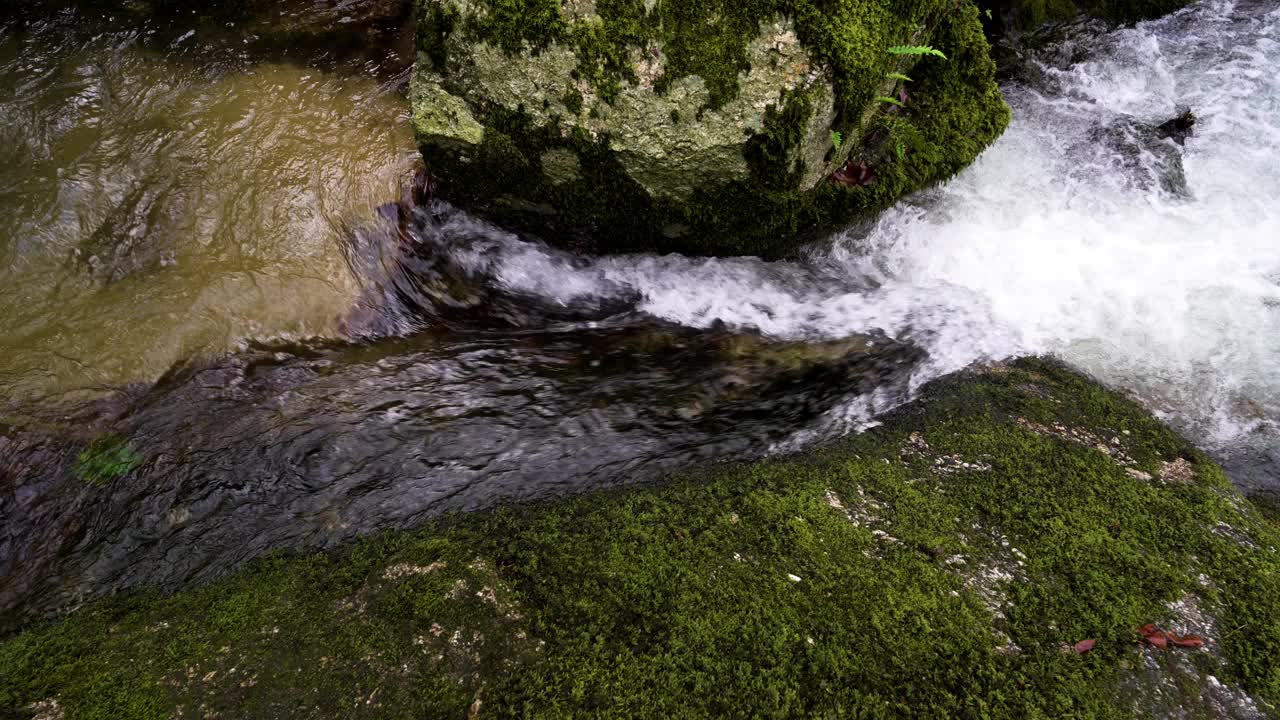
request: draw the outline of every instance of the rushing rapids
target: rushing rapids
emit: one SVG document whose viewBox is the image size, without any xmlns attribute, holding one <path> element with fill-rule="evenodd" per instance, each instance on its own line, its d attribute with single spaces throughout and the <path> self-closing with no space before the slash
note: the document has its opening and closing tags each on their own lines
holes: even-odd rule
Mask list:
<svg viewBox="0 0 1280 720">
<path fill-rule="evenodd" d="M 8 164 L 3 201 L 16 222 L 0 238 L 3 269 L 0 446 L 0 607 L 5 623 L 137 583 L 173 586 L 216 576 L 271 548 L 333 545 L 378 529 L 410 526 L 433 514 L 650 478 L 696 461 L 763 453 L 858 429 L 932 379 L 970 364 L 1029 353 L 1054 354 L 1134 393 L 1227 461 L 1243 485 L 1276 487 L 1280 390 L 1280 106 L 1280 11 L 1262 2 L 1210 0 L 1168 19 L 1114 31 L 1089 25 L 1062 28 L 1008 52 L 1012 128 L 976 165 L 946 186 L 924 193 L 788 262 L 667 256 L 579 257 L 498 230 L 438 202 L 392 202 L 408 178 L 412 149 L 398 129 L 395 72 L 238 57 L 212 74 L 196 71 L 181 33 L 156 46 L 147 29 L 114 29 L 85 43 L 58 41 L 67 21 L 5 26 L 0 47 L 4 86 L 27 89 L 1 99 L 7 126 L 35 160 Z M 85 450 L 104 437 L 121 444 L 127 472 L 105 485 L 84 482 Z M 1198 120 L 1181 144 L 1157 130 L 1186 105 Z M 113 104 L 122 87 L 155 88 L 132 104 Z M 290 104 L 267 102 L 285 90 Z"/>
</svg>

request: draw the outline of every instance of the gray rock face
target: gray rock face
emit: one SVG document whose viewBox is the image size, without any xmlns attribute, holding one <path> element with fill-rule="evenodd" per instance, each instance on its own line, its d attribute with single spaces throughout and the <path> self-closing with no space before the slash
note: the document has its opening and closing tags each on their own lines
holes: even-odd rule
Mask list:
<svg viewBox="0 0 1280 720">
<path fill-rule="evenodd" d="M 608 103 L 590 83 L 576 76 L 579 59 L 574 46 L 557 45 L 541 50 L 525 49 L 512 56 L 488 41 L 471 42 L 457 32 L 446 39 L 448 64 L 438 70 L 421 61 L 413 80 L 413 123 L 421 142 L 430 145 L 461 146 L 480 144 L 484 126 L 466 107 L 470 101 L 526 114 L 534 124 L 555 128 L 564 138 L 581 132 L 594 141 L 606 136 L 627 177 L 655 198 L 690 200 L 698 189 L 748 179 L 750 171 L 742 150 L 747 138 L 764 130 L 766 109 L 786 93 L 810 92 L 814 110 L 797 143 L 789 149 L 788 160 L 793 167 L 805 167 L 802 189 L 811 189 L 839 165 L 823 161 L 831 145 L 831 126 L 835 119 L 835 83 L 829 68 L 814 59 L 801 44 L 791 20 L 780 16 L 764 24 L 746 49 L 750 69 L 740 75 L 738 94 L 720 107 L 710 108 L 712 96 L 703 77 L 680 77 L 659 93 L 654 85 L 669 69 L 661 41 L 633 49 L 628 63 L 638 82 L 627 85 Z M 541 156 L 542 168 L 555 182 L 573 162 L 563 153 Z M 439 0 L 439 6 L 464 18 L 483 10 L 467 0 Z M 580 1 L 564 10 L 590 24 L 602 21 Z"/>
</svg>

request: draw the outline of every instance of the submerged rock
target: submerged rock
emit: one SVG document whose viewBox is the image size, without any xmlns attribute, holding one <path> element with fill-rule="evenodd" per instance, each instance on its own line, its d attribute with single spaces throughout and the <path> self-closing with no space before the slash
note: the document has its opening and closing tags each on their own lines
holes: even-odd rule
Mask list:
<svg viewBox="0 0 1280 720">
<path fill-rule="evenodd" d="M 513 4 L 479 0 L 419 0 L 418 59 L 412 86 L 413 122 L 425 157 L 444 197 L 505 224 L 595 251 L 674 250 L 710 254 L 779 254 L 795 246 L 798 234 L 848 220 L 859 212 L 883 207 L 910 190 L 947 177 L 969 163 L 1008 123 L 1008 112 L 993 81 L 994 71 L 974 6 L 939 0 L 909 4 L 869 0 L 831 11 L 808 0 L 791 0 L 767 9 L 730 4 L 720 8 L 689 0 L 659 3 L 540 0 Z M 893 132 L 904 152 L 876 158 L 876 183 L 831 183 L 831 176 L 864 151 L 864 139 L 879 130 Z M 948 57 L 890 53 L 892 47 L 934 45 Z M 881 97 L 910 97 L 901 108 Z"/>
<path fill-rule="evenodd" d="M 1190 134 L 1195 117 L 1188 111 L 1183 116 L 1159 125 L 1146 122 L 1130 116 L 1120 116 L 1095 128 L 1089 135 L 1088 148 L 1079 148 L 1082 157 L 1091 153 L 1105 163 L 1104 172 L 1126 184 L 1141 190 L 1156 191 L 1175 197 L 1187 197 L 1189 192 L 1183 161 L 1182 145 Z M 1084 173 L 1098 172 L 1096 168 L 1081 167 Z"/>
<path fill-rule="evenodd" d="M 1184 109 L 1175 117 L 1157 126 L 1155 132 L 1159 137 L 1170 139 L 1182 146 L 1191 135 L 1196 123 L 1196 117 L 1190 109 Z"/>
</svg>

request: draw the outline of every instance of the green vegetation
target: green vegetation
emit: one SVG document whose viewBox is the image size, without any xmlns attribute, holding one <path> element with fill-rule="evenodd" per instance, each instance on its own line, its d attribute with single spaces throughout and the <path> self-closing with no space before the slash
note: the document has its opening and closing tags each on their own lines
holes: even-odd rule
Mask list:
<svg viewBox="0 0 1280 720">
<path fill-rule="evenodd" d="M 59 622 L 38 625 L 0 644 L 0 712 L 56 698 L 68 719 L 212 716 L 244 718 L 327 717 L 1131 717 L 1136 703 L 1161 702 L 1196 713 L 1211 674 L 1267 703 L 1280 700 L 1280 530 L 1232 491 L 1218 468 L 1137 406 L 1052 363 L 1029 360 L 943 381 L 873 431 L 808 454 L 692 472 L 663 484 L 443 520 L 414 533 L 373 537 L 339 553 L 268 557 L 231 578 L 169 597 L 142 594 L 94 603 Z M 1178 620 L 1172 601 L 1190 599 L 1216 621 L 1205 633 L 1211 650 L 1157 650 L 1137 645 L 1139 626 Z M 1191 674 L 1153 690 L 1140 653 L 1167 668 L 1183 662 Z M 1098 642 L 1086 655 L 1062 649 L 1087 638 Z"/>
<path fill-rule="evenodd" d="M 73 470 L 77 478 L 94 485 L 103 486 L 127 474 L 141 463 L 142 457 L 124 440 L 113 435 L 108 435 L 96 439 L 78 455 Z"/>
<path fill-rule="evenodd" d="M 940 51 L 930 46 L 896 46 L 888 48 L 888 52 L 893 55 L 914 55 L 918 56 L 925 55 L 937 57 L 944 60 L 947 59 L 946 55 Z"/>
</svg>

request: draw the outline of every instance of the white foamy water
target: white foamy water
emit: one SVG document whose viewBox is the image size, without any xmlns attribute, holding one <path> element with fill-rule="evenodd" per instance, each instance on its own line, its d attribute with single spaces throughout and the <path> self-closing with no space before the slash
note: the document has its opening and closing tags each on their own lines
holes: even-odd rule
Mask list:
<svg viewBox="0 0 1280 720">
<path fill-rule="evenodd" d="M 1163 20 L 1085 39 L 1085 60 L 1064 68 L 1041 65 L 1037 82 L 1004 87 L 1015 118 L 1008 132 L 971 167 L 945 186 L 909 199 L 880 217 L 870 229 L 839 235 L 804 263 L 764 263 L 753 259 L 697 260 L 675 256 L 611 258 L 571 270 L 563 260 L 529 245 L 507 257 L 499 276 L 512 285 L 564 299 L 616 283 L 643 291 L 645 311 L 679 323 L 703 327 L 719 321 L 781 337 L 836 337 L 875 328 L 926 346 L 932 359 L 918 372 L 917 385 L 972 363 L 1027 354 L 1053 354 L 1115 386 L 1130 390 L 1202 445 L 1226 454 L 1239 444 L 1266 451 L 1275 447 L 1280 413 L 1280 58 L 1280 11 L 1274 3 L 1213 0 Z M 1176 115 L 1180 105 L 1193 109 L 1199 121 L 1184 147 L 1154 137 L 1154 126 Z M 835 424 L 865 421 L 869 413 L 901 399 L 854 400 Z M 1160 182 L 1180 155 L 1186 182 Z"/>
<path fill-rule="evenodd" d="M 1280 410 L 1280 75 L 1280 9 L 1272 2 L 1206 2 L 1174 17 L 1097 38 L 1091 58 L 1064 70 L 1047 69 L 1057 93 L 1016 86 L 1006 89 L 1016 119 L 1007 134 L 975 166 L 933 196 L 889 211 L 866 239 L 839 242 L 833 256 L 851 267 L 878 266 L 890 285 L 902 284 L 914 295 L 932 289 L 951 294 L 962 288 L 1013 342 L 1006 353 L 1050 353 L 1136 394 L 1207 446 L 1220 449 L 1238 442 L 1270 443 Z M 1127 168 L 1115 147 L 1098 140 L 1097 127 L 1122 124 L 1127 116 L 1155 124 L 1174 115 L 1177 106 L 1193 107 L 1199 120 L 1183 154 L 1188 195 L 1182 197 L 1141 181 L 1157 159 L 1144 153 L 1139 168 Z"/>
</svg>

